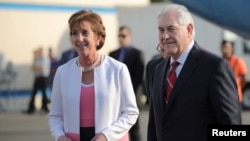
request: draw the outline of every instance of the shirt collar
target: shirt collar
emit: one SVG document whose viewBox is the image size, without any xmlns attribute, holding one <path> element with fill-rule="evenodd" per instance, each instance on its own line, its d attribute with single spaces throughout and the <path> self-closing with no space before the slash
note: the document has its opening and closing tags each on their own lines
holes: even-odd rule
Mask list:
<svg viewBox="0 0 250 141">
<path fill-rule="evenodd" d="M 194 45 L 194 39 L 189 45 L 187 49 L 182 53 L 176 61 L 177 61 L 181 64 L 183 65 L 186 60 L 188 56 L 188 55 L 193 47 Z M 170 60 L 170 64 L 171 64 L 175 61 L 171 56 Z"/>
</svg>

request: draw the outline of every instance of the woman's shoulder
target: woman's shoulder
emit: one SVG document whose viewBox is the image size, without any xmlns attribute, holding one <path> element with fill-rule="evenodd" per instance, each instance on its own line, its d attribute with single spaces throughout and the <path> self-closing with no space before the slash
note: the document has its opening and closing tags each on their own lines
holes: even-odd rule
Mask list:
<svg viewBox="0 0 250 141">
<path fill-rule="evenodd" d="M 102 63 L 104 63 L 102 65 L 107 69 L 112 70 L 110 69 L 115 69 L 119 70 L 127 66 L 123 63 L 107 55 L 104 55 L 104 58 Z"/>
</svg>

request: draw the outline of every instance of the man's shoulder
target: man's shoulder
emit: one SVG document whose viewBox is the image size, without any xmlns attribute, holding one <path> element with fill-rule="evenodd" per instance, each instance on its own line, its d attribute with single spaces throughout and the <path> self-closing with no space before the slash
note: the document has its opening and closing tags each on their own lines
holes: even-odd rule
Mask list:
<svg viewBox="0 0 250 141">
<path fill-rule="evenodd" d="M 235 60 L 239 61 L 243 61 L 244 62 L 245 61 L 242 57 L 235 55 L 234 54 Z"/>
<path fill-rule="evenodd" d="M 63 54 L 68 54 L 72 52 L 73 50 L 74 49 L 70 49 L 63 51 L 62 55 Z"/>
<path fill-rule="evenodd" d="M 142 50 L 135 46 L 132 46 L 130 47 L 133 51 L 138 52 L 142 52 Z"/>
<path fill-rule="evenodd" d="M 110 54 L 113 54 L 119 51 L 120 48 L 112 50 L 108 53 Z"/>
<path fill-rule="evenodd" d="M 234 55 L 235 57 L 235 61 L 234 61 L 236 65 L 241 66 L 242 66 L 246 67 L 246 62 L 242 57 Z"/>
</svg>

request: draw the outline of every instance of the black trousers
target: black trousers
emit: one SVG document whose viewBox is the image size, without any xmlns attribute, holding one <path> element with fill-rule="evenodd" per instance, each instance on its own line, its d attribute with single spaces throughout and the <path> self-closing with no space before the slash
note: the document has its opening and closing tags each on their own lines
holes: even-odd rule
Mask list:
<svg viewBox="0 0 250 141">
<path fill-rule="evenodd" d="M 141 141 L 141 138 L 139 124 L 139 117 L 134 125 L 133 125 L 129 131 L 130 141 Z"/>
<path fill-rule="evenodd" d="M 80 127 L 80 141 L 90 141 L 95 135 L 95 128 L 93 127 Z"/>
<path fill-rule="evenodd" d="M 35 78 L 32 90 L 31 97 L 29 104 L 28 111 L 30 112 L 34 112 L 35 110 L 35 97 L 39 89 L 40 90 L 42 91 L 42 105 L 41 110 L 43 110 L 47 112 L 49 111 L 47 110 L 49 110 L 47 105 L 48 105 L 49 100 L 47 96 L 46 91 L 48 81 L 46 80 L 49 78 L 45 77 L 40 76 Z"/>
</svg>

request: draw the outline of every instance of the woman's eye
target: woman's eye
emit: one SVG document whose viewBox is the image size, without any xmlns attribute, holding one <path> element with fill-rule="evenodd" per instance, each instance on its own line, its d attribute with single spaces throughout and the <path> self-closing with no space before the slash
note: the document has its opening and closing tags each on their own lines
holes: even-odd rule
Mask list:
<svg viewBox="0 0 250 141">
<path fill-rule="evenodd" d="M 87 31 L 83 31 L 82 34 L 83 35 L 88 35 L 88 32 Z"/>
</svg>

